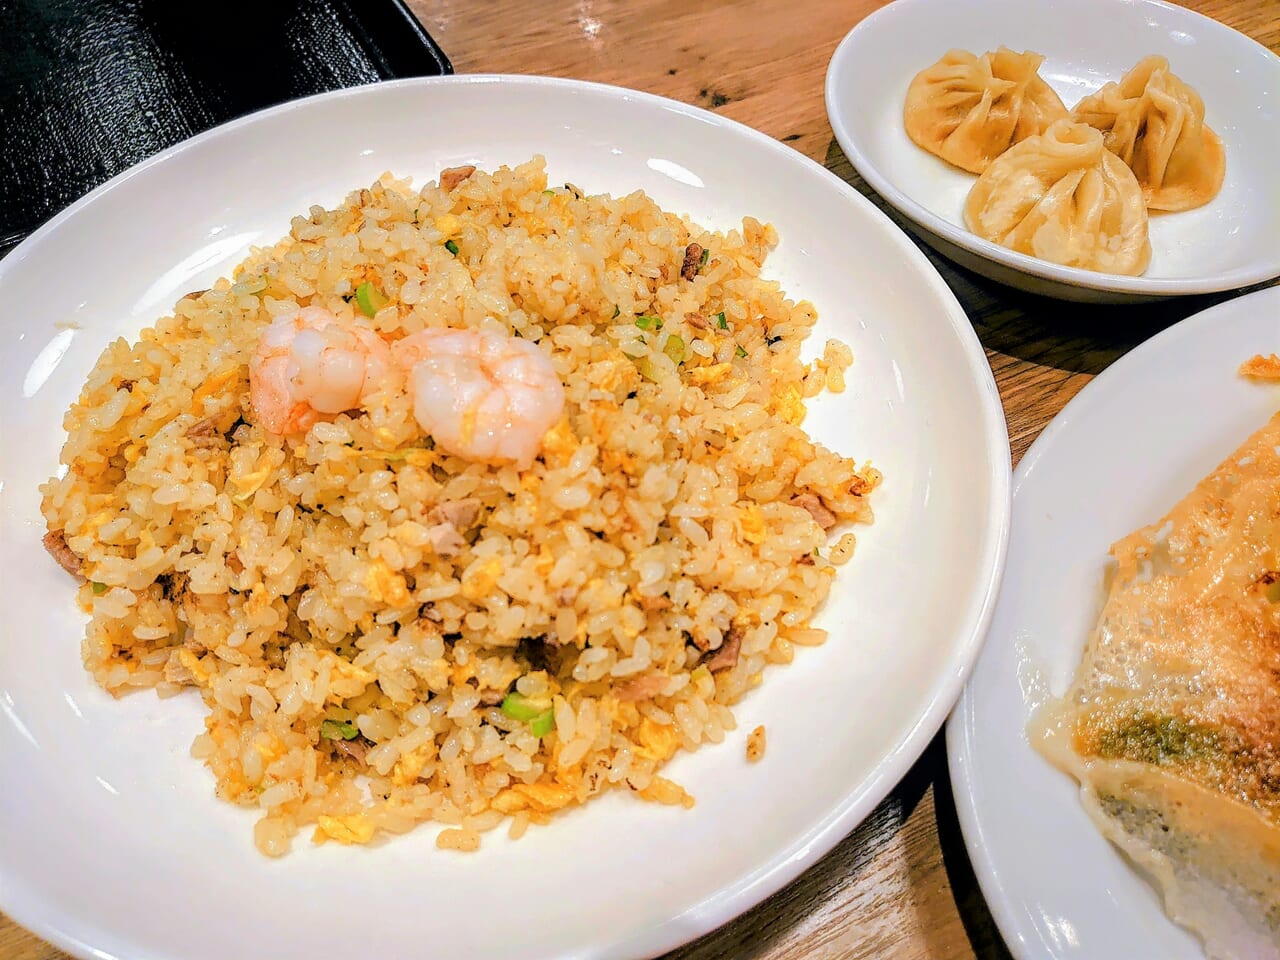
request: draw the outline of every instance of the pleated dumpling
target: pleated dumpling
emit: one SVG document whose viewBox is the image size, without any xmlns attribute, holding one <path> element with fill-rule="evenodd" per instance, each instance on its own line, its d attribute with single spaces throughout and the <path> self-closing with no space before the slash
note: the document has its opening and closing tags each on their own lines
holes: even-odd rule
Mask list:
<svg viewBox="0 0 1280 960">
<path fill-rule="evenodd" d="M 1138 275 L 1146 269 L 1150 259 L 1147 212 L 1140 187 L 1132 171 L 1104 146 L 1102 133 L 1091 127 L 1064 119 L 1053 123 L 1043 134 L 1021 141 L 994 161 L 975 183 L 964 205 L 965 224 L 976 234 L 1016 251 L 1059 264 L 1115 274 Z"/>
<path fill-rule="evenodd" d="M 1054 121 L 1069 115 L 1060 98 L 1037 73 L 1044 57 L 1030 52 L 1018 53 L 1003 47 L 979 57 L 965 50 L 950 50 L 935 64 L 917 74 L 909 86 L 904 109 L 905 130 L 914 142 L 952 164 L 974 173 L 982 173 L 993 160 L 1017 142 L 1044 131 Z"/>
<path fill-rule="evenodd" d="M 1205 107 L 1197 92 L 1171 72 L 1167 60 L 1159 55 L 1144 58 L 1119 81 L 1106 84 L 1099 92 L 1081 101 L 1073 110 L 1073 118 L 1102 131 L 1106 147 L 1122 159 L 1135 173 L 1150 210 L 1177 211 L 1200 207 L 1218 194 L 1225 175 L 1225 151 L 1221 139 L 1204 123 Z"/>
</svg>

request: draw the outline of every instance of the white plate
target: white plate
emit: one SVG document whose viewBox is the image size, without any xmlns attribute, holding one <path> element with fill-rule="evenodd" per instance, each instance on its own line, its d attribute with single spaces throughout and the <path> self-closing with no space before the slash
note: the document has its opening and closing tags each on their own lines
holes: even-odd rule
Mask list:
<svg viewBox="0 0 1280 960">
<path fill-rule="evenodd" d="M 922 238 L 962 266 L 1021 289 L 1074 300 L 1113 302 L 1234 289 L 1280 275 L 1280 191 L 1275 189 L 1274 158 L 1280 154 L 1280 59 L 1259 44 L 1213 20 L 1159 0 L 897 0 L 858 23 L 836 50 L 826 76 L 826 104 L 835 136 L 856 169 L 877 192 L 920 228 Z M 1226 177 L 1221 193 L 1203 208 L 1151 217 L 1152 262 L 1143 277 L 1124 277 L 1059 266 L 978 238 L 964 227 L 961 209 L 976 176 L 953 167 L 914 144 L 905 131 L 902 114 L 907 88 L 913 76 L 956 46 L 980 54 L 1001 45 L 1045 55 L 1040 72 L 1069 108 L 1152 53 L 1166 56 L 1174 72 L 1199 91 L 1206 105 L 1206 119 L 1226 145 Z"/>
<path fill-rule="evenodd" d="M 257 956 L 312 958 L 340 944 L 365 956 L 573 958 L 654 955 L 714 928 L 796 877 L 858 823 L 916 759 L 953 704 L 984 634 L 1007 542 L 1009 465 L 1003 413 L 982 350 L 956 299 L 914 245 L 866 200 L 818 165 L 759 133 L 693 107 L 611 87 L 535 78 L 473 76 L 383 84 L 292 103 L 211 131 L 127 173 L 55 219 L 0 263 L 0 426 L 4 439 L 0 561 L 7 592 L 0 670 L 0 907 L 53 942 L 82 955 L 225 960 L 251 943 Z M 287 858 L 268 862 L 251 845 L 251 815 L 214 799 L 211 775 L 187 754 L 203 712 L 194 695 L 162 702 L 149 692 L 116 703 L 96 688 L 79 663 L 80 624 L 67 577 L 41 551 L 37 485 L 56 466 L 61 417 L 103 346 L 115 336 L 134 336 L 187 290 L 205 286 L 242 257 L 248 244 L 275 241 L 311 203 L 331 204 L 388 169 L 424 182 L 449 165 L 519 163 L 539 151 L 553 176 L 593 192 L 644 189 L 664 206 L 726 230 L 748 213 L 777 224 L 782 240 L 766 271 L 822 311 L 811 354 L 832 334 L 847 340 L 856 354 L 847 392 L 815 403 L 811 424 L 818 436 L 851 455 L 873 457 L 887 478 L 870 527 L 823 615 L 833 641 L 777 671 L 737 711 L 740 727 L 724 745 L 677 759 L 668 771 L 698 798 L 691 812 L 610 795 L 511 844 L 497 834 L 473 857 L 436 851 L 430 827 L 376 848 L 313 847 L 301 837 Z M 744 762 L 745 731 L 768 724 L 769 754 L 758 766 Z"/>
<path fill-rule="evenodd" d="M 988 904 L 1013 954 L 1021 960 L 1130 960 L 1204 960 L 1197 940 L 1164 917 L 1157 895 L 1096 830 L 1080 805 L 1078 785 L 1035 753 L 1024 734 L 1028 719 L 1050 694 L 1060 697 L 1074 674 L 1103 602 L 1103 575 L 1111 543 L 1164 514 L 1280 407 L 1280 388 L 1252 383 L 1236 375 L 1237 366 L 1254 354 L 1280 350 L 1280 286 L 1220 304 L 1166 330 L 1117 361 L 1073 399 L 1030 448 L 1015 474 L 1013 524 L 1005 581 L 987 643 L 946 732 L 954 793 L 967 846 Z"/>
</svg>

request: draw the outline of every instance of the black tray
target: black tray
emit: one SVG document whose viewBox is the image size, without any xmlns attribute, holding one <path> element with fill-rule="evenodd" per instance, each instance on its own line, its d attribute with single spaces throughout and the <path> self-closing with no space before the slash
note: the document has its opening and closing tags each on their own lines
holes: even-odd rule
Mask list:
<svg viewBox="0 0 1280 960">
<path fill-rule="evenodd" d="M 235 0 L 195 5 L 179 0 L 0 0 L 0 256 L 52 215 L 100 183 L 162 149 L 217 124 L 270 105 L 324 91 L 391 78 L 451 74 L 450 61 L 400 0 Z"/>
</svg>

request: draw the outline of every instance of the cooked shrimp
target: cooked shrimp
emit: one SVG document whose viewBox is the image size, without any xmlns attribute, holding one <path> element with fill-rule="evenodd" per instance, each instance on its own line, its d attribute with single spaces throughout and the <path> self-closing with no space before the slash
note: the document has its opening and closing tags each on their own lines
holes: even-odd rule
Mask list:
<svg viewBox="0 0 1280 960">
<path fill-rule="evenodd" d="M 415 420 L 444 451 L 470 460 L 512 462 L 523 469 L 531 464 L 540 449 L 546 433 L 561 420 L 565 399 L 563 386 L 548 357 L 532 343 L 513 336 L 469 330 L 429 329 L 414 334 L 394 344 L 394 358 L 409 372 Z"/>
<path fill-rule="evenodd" d="M 373 331 L 339 319 L 327 309 L 312 306 L 274 320 L 262 334 L 250 364 L 250 401 L 262 425 L 270 432 L 282 435 L 306 430 L 324 415 L 332 415 L 360 407 L 374 391 L 389 385 L 389 381 L 400 376 L 392 361 L 390 349 L 385 341 Z"/>
</svg>

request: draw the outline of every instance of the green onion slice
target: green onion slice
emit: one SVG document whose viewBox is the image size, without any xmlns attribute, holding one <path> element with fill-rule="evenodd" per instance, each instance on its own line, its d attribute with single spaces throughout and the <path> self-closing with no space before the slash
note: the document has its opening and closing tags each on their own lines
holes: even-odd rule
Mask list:
<svg viewBox="0 0 1280 960">
<path fill-rule="evenodd" d="M 450 239 L 445 242 L 444 245 L 445 249 L 449 251 L 454 257 L 458 256 L 459 250 L 458 244 L 454 240 Z"/>
<path fill-rule="evenodd" d="M 357 287 L 355 297 L 358 306 L 362 313 L 371 318 L 375 316 L 379 310 L 388 303 L 388 298 L 371 283 L 366 281 Z"/>
<path fill-rule="evenodd" d="M 662 329 L 663 322 L 660 317 L 653 315 L 642 315 L 636 316 L 635 325 L 643 330 L 650 330 L 657 331 Z"/>
<path fill-rule="evenodd" d="M 239 296 L 247 294 L 252 295 L 257 295 L 265 291 L 269 284 L 268 277 L 264 274 L 259 276 L 237 282 L 231 287 L 231 291 L 234 295 Z"/>
<path fill-rule="evenodd" d="M 518 692 L 511 692 L 503 700 L 500 707 L 503 713 L 516 720 L 529 723 L 531 733 L 540 738 L 551 732 L 555 726 L 553 707 L 548 701 L 524 696 Z"/>
<path fill-rule="evenodd" d="M 500 706 L 501 711 L 514 719 L 527 722 L 544 712 L 551 706 L 547 701 L 524 696 L 518 692 L 514 691 L 506 695 Z"/>
<path fill-rule="evenodd" d="M 673 334 L 669 336 L 662 350 L 674 363 L 679 364 L 685 359 L 686 351 L 685 343 L 681 337 Z"/>
<path fill-rule="evenodd" d="M 324 720 L 321 725 L 320 730 L 321 737 L 333 740 L 353 740 L 361 733 L 353 722 L 346 721 Z"/>
<path fill-rule="evenodd" d="M 530 732 L 535 736 L 541 738 L 549 734 L 555 727 L 555 723 L 553 710 L 549 709 L 543 713 L 534 718 L 530 723 Z"/>
</svg>

